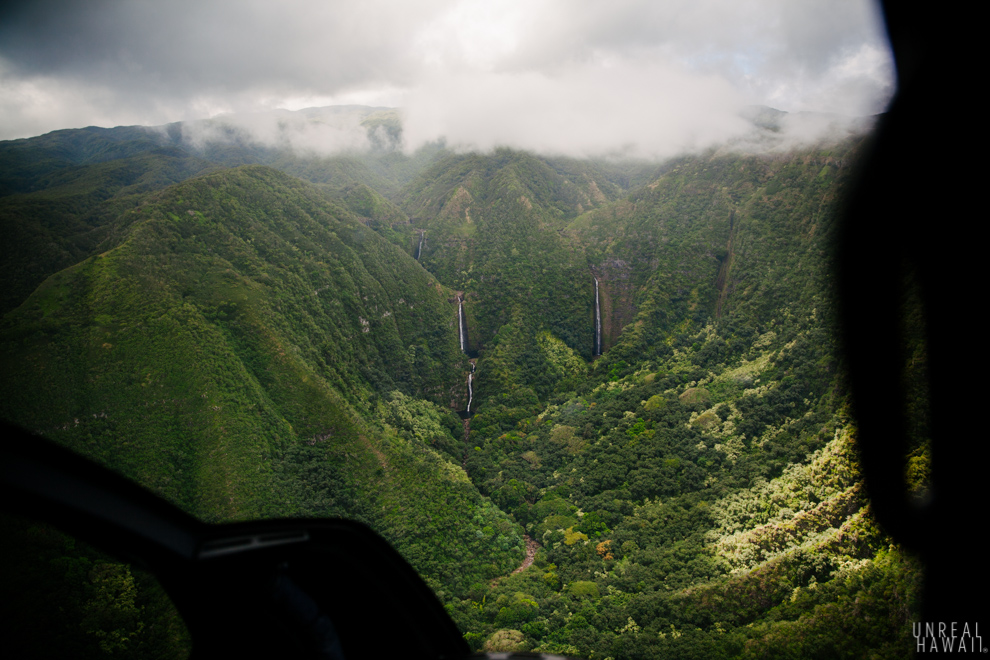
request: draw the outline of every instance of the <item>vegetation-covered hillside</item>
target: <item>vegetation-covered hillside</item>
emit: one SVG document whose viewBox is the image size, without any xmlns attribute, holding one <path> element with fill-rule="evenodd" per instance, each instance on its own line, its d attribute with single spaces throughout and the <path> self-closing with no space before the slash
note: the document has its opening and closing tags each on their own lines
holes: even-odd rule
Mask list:
<svg viewBox="0 0 990 660">
<path fill-rule="evenodd" d="M 482 402 L 472 420 L 466 467 L 473 481 L 542 545 L 532 570 L 475 593 L 452 610 L 478 648 L 525 648 L 595 657 L 718 657 L 754 656 L 901 657 L 910 646 L 911 612 L 917 609 L 919 569 L 877 530 L 864 497 L 852 448 L 855 436 L 836 352 L 830 257 L 839 203 L 856 155 L 855 140 L 803 152 L 760 156 L 719 154 L 681 159 L 664 165 L 649 183 L 545 232 L 561 247 L 529 262 L 529 274 L 555 263 L 572 263 L 582 282 L 557 291 L 581 297 L 584 338 L 578 343 L 555 331 L 547 305 L 527 320 L 524 311 L 505 321 L 481 350 L 476 376 Z M 594 276 L 600 284 L 604 355 L 589 363 L 586 359 L 594 334 Z M 475 289 L 481 308 L 485 296 L 479 284 Z M 473 339 L 484 342 L 483 325 Z"/>
<path fill-rule="evenodd" d="M 487 154 L 454 154 L 436 145 L 409 157 L 392 149 L 402 127 L 381 112 L 366 119 L 374 150 L 325 158 L 233 141 L 191 145 L 174 126 L 143 143 L 70 132 L 5 144 L 0 218 L 12 236 L 7 309 L 0 326 L 1 416 L 108 464 L 208 521 L 291 515 L 340 515 L 364 520 L 395 544 L 436 591 L 474 649 L 532 650 L 592 657 L 904 657 L 917 607 L 919 568 L 875 526 L 856 465 L 855 433 L 836 349 L 829 262 L 837 212 L 857 154 L 859 138 L 783 153 L 744 155 L 721 151 L 656 164 L 577 161 L 503 150 Z M 927 455 L 918 449 L 912 479 L 924 480 Z"/>
<path fill-rule="evenodd" d="M 521 538 L 506 516 L 480 497 L 464 474 L 451 432 L 462 433 L 459 421 L 449 411 L 451 397 L 460 397 L 463 364 L 456 337 L 456 310 L 447 291 L 411 259 L 309 186 L 270 169 L 256 167 L 220 171 L 151 195 L 130 212 L 128 237 L 116 247 L 50 277 L 23 305 L 5 317 L 3 327 L 3 417 L 94 457 L 208 521 L 283 515 L 345 515 L 367 521 L 392 540 L 441 589 L 464 591 L 460 581 L 509 570 L 521 557 Z"/>
</svg>

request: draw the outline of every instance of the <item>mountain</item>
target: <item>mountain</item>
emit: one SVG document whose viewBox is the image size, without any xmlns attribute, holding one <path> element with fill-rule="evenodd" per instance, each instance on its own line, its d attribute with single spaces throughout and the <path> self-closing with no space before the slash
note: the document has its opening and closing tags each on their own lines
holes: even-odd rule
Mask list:
<svg viewBox="0 0 990 660">
<path fill-rule="evenodd" d="M 7 375 L 2 416 L 92 456 L 205 519 L 213 521 L 276 515 L 356 515 L 386 531 L 393 524 L 400 536 L 442 504 L 460 522 L 453 536 L 470 535 L 456 554 L 470 551 L 488 563 L 513 562 L 508 540 L 493 549 L 477 548 L 473 525 L 504 527 L 516 547 L 522 543 L 502 514 L 480 499 L 458 465 L 450 429 L 460 433 L 460 421 L 429 400 L 446 404 L 461 394 L 459 371 L 464 369 L 454 332 L 456 313 L 448 292 L 411 259 L 309 186 L 263 166 L 215 172 L 151 195 L 131 211 L 129 236 L 116 247 L 51 276 L 24 304 L 4 318 L 2 364 Z M 416 432 L 384 429 L 397 410 Z M 310 491 L 301 473 L 323 487 Z M 402 512 L 413 505 L 418 516 Z"/>
<path fill-rule="evenodd" d="M 403 155 L 399 117 L 385 110 L 352 108 L 287 116 L 278 138 L 259 142 L 233 124 L 70 131 L 0 145 L 0 213 L 6 232 L 4 315 L 0 327 L 0 415 L 105 463 L 204 519 L 214 521 L 289 515 L 341 515 L 364 520 L 397 546 L 439 595 L 473 647 L 615 657 L 720 657 L 836 655 L 900 657 L 911 644 L 910 621 L 916 618 L 921 569 L 877 528 L 859 476 L 846 387 L 836 345 L 831 273 L 838 212 L 862 147 L 862 135 L 761 152 L 729 147 L 657 163 L 579 160 L 501 149 L 485 154 L 452 152 L 437 144 Z M 304 136 L 356 125 L 366 147 L 328 156 L 299 149 L 291 128 L 298 119 Z M 929 459 L 921 426 L 911 460 L 914 487 L 923 489 Z M 753 121 L 769 141 L 787 117 L 763 108 Z M 533 566 L 514 573 L 528 552 Z"/>
</svg>

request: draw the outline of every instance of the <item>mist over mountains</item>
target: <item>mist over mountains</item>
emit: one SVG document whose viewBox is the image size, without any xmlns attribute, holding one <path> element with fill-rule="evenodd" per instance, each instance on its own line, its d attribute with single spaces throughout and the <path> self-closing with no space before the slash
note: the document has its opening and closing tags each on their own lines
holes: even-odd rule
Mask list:
<svg viewBox="0 0 990 660">
<path fill-rule="evenodd" d="M 507 110 L 489 123 L 490 130 L 478 129 L 486 123 L 479 119 L 477 109 L 432 108 L 429 112 L 359 106 L 339 106 L 225 116 L 158 127 L 172 140 L 197 150 L 228 144 L 290 150 L 300 156 L 330 156 L 341 152 L 371 150 L 400 150 L 409 156 L 427 145 L 438 144 L 459 153 L 507 148 L 531 151 L 542 155 L 587 158 L 659 160 L 720 147 L 743 153 L 781 152 L 817 143 L 829 143 L 868 131 L 874 118 L 810 112 L 789 113 L 762 106 L 745 106 L 721 110 L 717 115 L 706 111 L 703 119 L 696 116 L 696 110 L 687 111 L 682 121 L 670 117 L 645 115 L 631 122 L 614 122 L 618 109 L 603 108 L 600 116 L 587 118 L 588 126 L 571 126 L 563 112 L 556 116 L 547 111 L 546 105 L 534 101 L 532 106 Z M 603 131 L 604 127 L 617 127 L 619 132 Z M 508 118 L 514 125 L 499 128 Z M 458 114 L 467 120 L 459 123 Z"/>
<path fill-rule="evenodd" d="M 919 566 L 876 527 L 858 472 L 846 387 L 836 347 L 831 247 L 869 121 L 751 107 L 737 113 L 724 131 L 673 139 L 645 121 L 621 128 L 647 137 L 633 150 L 604 151 L 598 141 L 566 143 L 534 124 L 544 143 L 529 151 L 494 134 L 445 140 L 393 108 L 345 106 L 223 117 L 161 126 L 75 129 L 0 143 L 0 216 L 3 226 L 0 416 L 109 465 L 206 521 L 285 516 L 345 516 L 365 521 L 396 546 L 435 591 L 474 649 L 630 657 L 902 656 L 910 644 L 921 578 Z M 130 618 L 106 623 L 132 632 L 136 655 L 179 651 Z M 910 455 L 911 487 L 923 493 L 929 462 L 923 416 Z M 911 396 L 923 398 L 924 344 L 912 336 Z M 54 638 L 94 645 L 70 620 L 87 614 L 82 596 Z M 66 572 L 58 588 L 83 594 L 88 583 Z M 52 540 L 55 556 L 72 554 Z M 529 552 L 533 564 L 514 574 Z"/>
</svg>

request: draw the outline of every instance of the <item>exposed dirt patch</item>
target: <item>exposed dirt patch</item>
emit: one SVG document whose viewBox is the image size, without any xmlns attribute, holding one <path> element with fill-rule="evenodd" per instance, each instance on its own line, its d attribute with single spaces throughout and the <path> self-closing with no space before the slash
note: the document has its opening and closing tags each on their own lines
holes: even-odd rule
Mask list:
<svg viewBox="0 0 990 660">
<path fill-rule="evenodd" d="M 527 535 L 523 535 L 526 546 L 526 555 L 519 567 L 512 571 L 511 575 L 517 574 L 522 572 L 532 565 L 534 560 L 536 551 L 539 549 L 540 545 L 534 540 Z M 493 588 L 498 584 L 498 582 L 506 576 L 502 576 L 493 580 L 491 584 Z"/>
<path fill-rule="evenodd" d="M 511 574 L 516 574 L 520 573 L 533 564 L 536 551 L 540 548 L 538 543 L 527 535 L 524 535 L 524 539 L 527 547 L 527 554 L 521 565 L 514 570 Z"/>
</svg>

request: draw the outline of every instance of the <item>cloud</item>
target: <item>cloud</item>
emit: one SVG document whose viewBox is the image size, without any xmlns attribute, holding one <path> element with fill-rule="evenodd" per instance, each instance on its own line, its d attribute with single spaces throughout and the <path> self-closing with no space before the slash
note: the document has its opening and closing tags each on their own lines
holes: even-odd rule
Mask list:
<svg viewBox="0 0 990 660">
<path fill-rule="evenodd" d="M 22 75 L 64 75 L 106 84 L 116 81 L 134 87 L 136 93 L 155 93 L 191 97 L 207 92 L 232 93 L 250 89 L 338 89 L 408 76 L 405 56 L 420 12 L 440 3 L 392 3 L 374 0 L 358 3 L 300 1 L 276 3 L 253 0 L 234 2 L 204 2 L 177 0 L 167 3 L 137 2 L 57 2 L 37 0 L 4 14 L 4 27 L 0 28 L 0 54 Z"/>
<path fill-rule="evenodd" d="M 279 110 L 258 113 L 222 115 L 211 119 L 184 123 L 181 127 L 183 141 L 199 150 L 210 144 L 239 142 L 260 145 L 271 148 L 290 149 L 302 155 L 323 155 L 348 151 L 361 151 L 371 147 L 368 128 L 363 122 L 367 119 L 392 114 L 388 111 L 362 106 L 336 106 L 329 108 L 311 108 L 297 111 Z"/>
<path fill-rule="evenodd" d="M 820 110 L 848 115 L 882 111 L 892 92 L 893 67 L 875 8 L 868 0 L 614 0 L 449 0 L 338 2 L 319 0 L 264 1 L 178 0 L 169 3 L 37 0 L 3 4 L 0 14 L 0 139 L 83 125 L 158 124 L 225 113 L 250 114 L 281 107 L 298 109 L 309 102 L 405 105 L 408 111 L 407 132 L 412 142 L 443 134 L 456 143 L 503 144 L 573 153 L 623 149 L 656 154 L 708 143 L 736 130 L 735 110 L 746 104 L 767 104 L 786 110 Z"/>
<path fill-rule="evenodd" d="M 404 126 L 407 149 L 443 137 L 451 147 L 484 150 L 504 146 L 575 156 L 618 154 L 642 157 L 665 157 L 684 151 L 707 147 L 745 131 L 749 125 L 738 116 L 745 99 L 729 84 L 719 77 L 691 75 L 675 65 L 621 61 L 590 67 L 576 67 L 553 76 L 536 72 L 514 73 L 481 73 L 435 76 L 407 97 Z"/>
<path fill-rule="evenodd" d="M 398 85 L 404 87 L 414 83 L 416 60 L 409 57 L 418 23 L 451 0 L 399 3 L 371 0 L 361 3 L 308 1 L 274 3 L 255 0 L 236 2 L 208 2 L 181 0 L 165 3 L 141 2 L 61 2 L 38 0 L 28 3 L 5 3 L 0 11 L 0 86 L 7 93 L 33 88 L 38 92 L 30 98 L 19 92 L 20 111 L 10 102 L 8 112 L 26 117 L 35 114 L 53 117 L 74 116 L 77 120 L 50 128 L 135 121 L 151 124 L 194 118 L 205 109 L 227 112 L 252 112 L 276 106 L 282 98 L 329 97 Z M 45 109 L 55 106 L 66 109 L 52 112 Z"/>
</svg>

